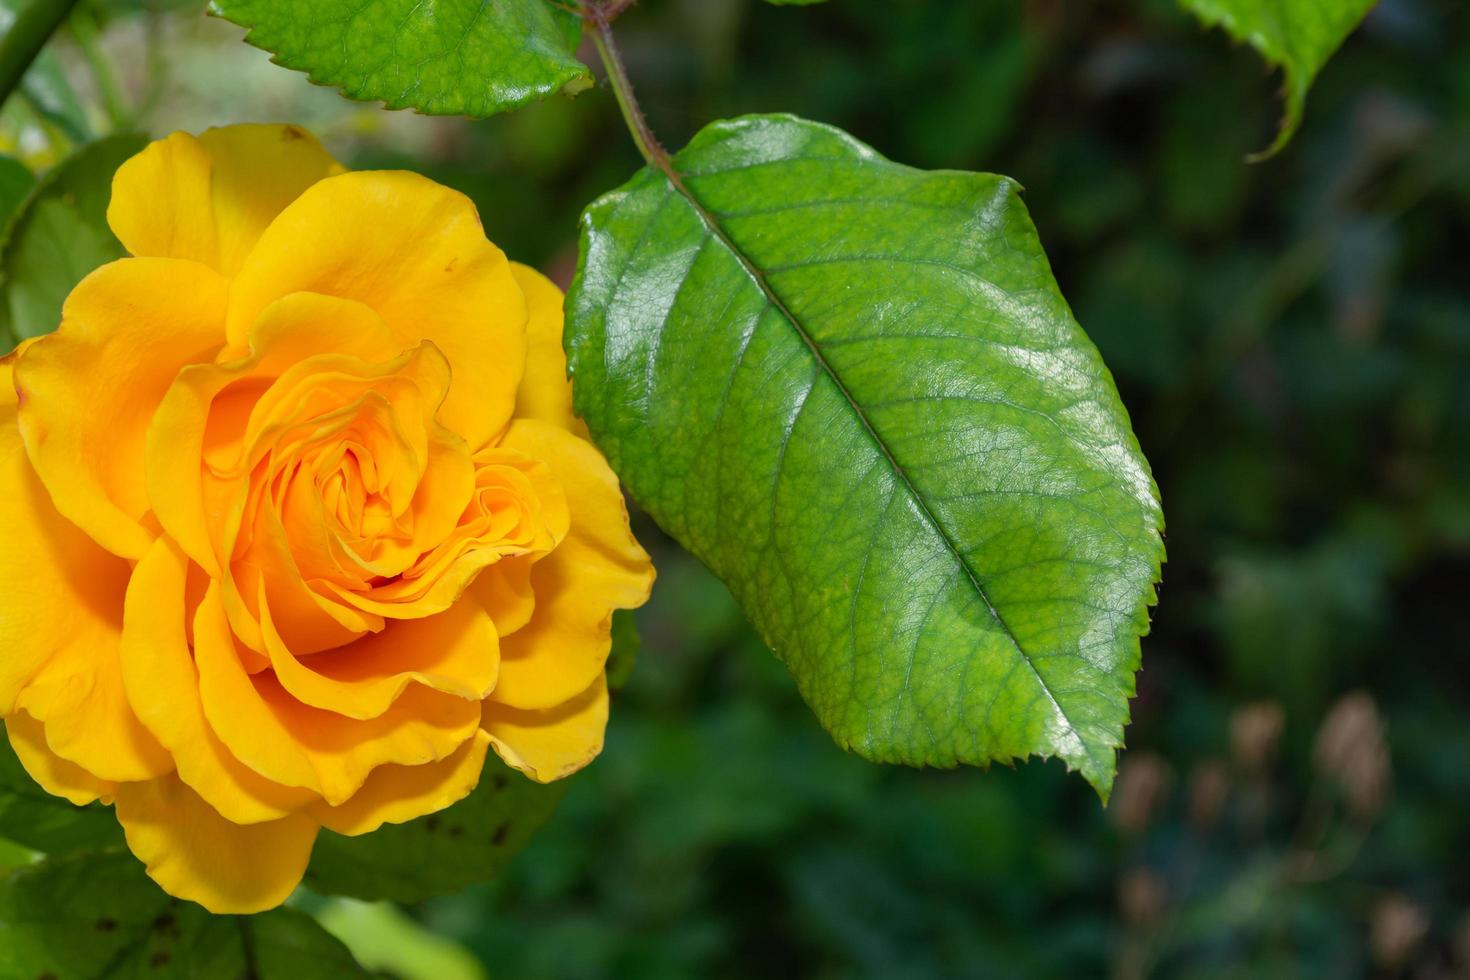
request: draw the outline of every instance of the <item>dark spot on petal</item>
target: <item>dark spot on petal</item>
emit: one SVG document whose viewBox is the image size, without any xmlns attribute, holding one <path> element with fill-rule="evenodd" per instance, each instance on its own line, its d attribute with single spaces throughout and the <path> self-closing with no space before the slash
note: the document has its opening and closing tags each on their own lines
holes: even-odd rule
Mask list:
<svg viewBox="0 0 1470 980">
<path fill-rule="evenodd" d="M 503 845 L 507 838 L 511 828 L 509 823 L 507 822 L 498 826 L 491 837 L 492 845 L 499 846 Z"/>
<path fill-rule="evenodd" d="M 444 273 L 451 273 L 457 266 L 459 260 L 457 256 L 452 258 L 451 258 L 444 268 Z"/>
<path fill-rule="evenodd" d="M 282 141 L 292 141 L 305 139 L 306 135 L 300 128 L 293 125 L 288 125 L 283 127 L 282 132 Z"/>
<path fill-rule="evenodd" d="M 107 933 L 114 931 L 118 924 L 116 920 L 106 917 L 98 919 L 93 926 L 96 931 Z"/>
</svg>

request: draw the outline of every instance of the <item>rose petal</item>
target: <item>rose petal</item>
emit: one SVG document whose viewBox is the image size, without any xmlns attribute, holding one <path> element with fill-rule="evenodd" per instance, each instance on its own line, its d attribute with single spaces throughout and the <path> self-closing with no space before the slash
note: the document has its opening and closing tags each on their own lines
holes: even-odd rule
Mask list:
<svg viewBox="0 0 1470 980">
<path fill-rule="evenodd" d="M 17 361 L 14 378 L 22 401 L 18 419 L 30 458 L 60 512 L 109 550 L 125 558 L 140 559 L 154 537 L 141 520 L 150 508 L 142 464 L 148 427 L 163 396 L 184 364 L 211 358 L 221 342 L 228 281 L 201 264 L 170 259 L 124 259 L 96 269 L 75 288 L 64 304 L 60 329 L 26 347 Z"/>
<path fill-rule="evenodd" d="M 128 590 L 121 647 L 122 671 L 129 700 L 148 729 L 173 756 L 180 778 L 225 818 L 239 824 L 277 820 L 305 805 L 313 796 L 308 790 L 284 787 L 260 776 L 232 755 L 206 722 L 200 698 L 198 674 L 187 643 L 185 590 L 188 561 L 170 540 L 161 537 L 135 568 Z"/>
<path fill-rule="evenodd" d="M 131 255 L 179 258 L 200 262 L 226 275 L 234 274 L 271 220 L 313 182 L 343 171 L 312 135 L 294 126 L 249 124 L 207 130 L 197 137 L 179 131 L 153 143 L 121 166 L 114 178 L 107 221 Z"/>
<path fill-rule="evenodd" d="M 268 822 L 242 825 L 227 820 L 174 775 L 155 780 L 122 784 L 117 787 L 115 808 L 130 849 L 145 865 L 150 876 L 171 895 L 195 901 L 214 914 L 248 914 L 272 908 L 284 901 L 302 880 L 319 827 L 316 820 L 299 814 Z"/>
<path fill-rule="evenodd" d="M 228 331 L 232 345 L 243 345 L 250 326 L 269 303 L 288 293 L 307 291 L 357 300 L 379 313 L 402 350 L 427 340 L 435 344 L 453 366 L 455 379 L 438 418 L 476 450 L 508 423 L 525 363 L 527 306 L 502 252 L 487 241 L 472 203 L 461 194 L 415 174 L 403 172 L 353 172 L 316 182 L 274 220 L 242 267 L 232 289 Z"/>
<path fill-rule="evenodd" d="M 477 785 L 483 768 L 490 736 L 478 730 L 472 739 L 449 757 L 436 763 L 410 767 L 393 765 L 378 767 L 352 798 L 339 806 L 315 805 L 310 812 L 327 828 L 344 835 L 355 836 L 372 832 L 386 823 L 401 823 L 445 809 L 467 796 Z"/>
<path fill-rule="evenodd" d="M 571 512 L 570 533 L 551 553 L 533 564 L 530 573 L 536 608 L 525 626 L 502 638 L 501 674 L 491 698 L 496 702 L 523 709 L 549 709 L 581 693 L 601 673 L 611 647 L 610 627 L 612 610 L 635 608 L 647 600 L 655 577 L 650 560 L 631 534 L 625 503 L 616 478 L 597 449 L 584 440 L 542 421 L 516 420 L 500 445 L 534 455 L 546 462 L 564 489 Z"/>
<path fill-rule="evenodd" d="M 605 675 L 599 673 L 588 689 L 576 698 L 550 710 L 530 711 L 516 709 L 488 700 L 483 705 L 482 727 L 489 734 L 492 746 L 505 763 L 541 783 L 555 781 L 581 769 L 599 754 L 603 745 L 609 705 Z"/>
</svg>

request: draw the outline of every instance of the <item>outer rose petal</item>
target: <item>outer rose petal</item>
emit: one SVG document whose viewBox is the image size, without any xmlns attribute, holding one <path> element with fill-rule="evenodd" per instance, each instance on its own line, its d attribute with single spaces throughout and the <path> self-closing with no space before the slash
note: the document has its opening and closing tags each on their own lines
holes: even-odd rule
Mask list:
<svg viewBox="0 0 1470 980">
<path fill-rule="evenodd" d="M 349 800 L 336 808 L 317 803 L 309 812 L 327 828 L 344 835 L 355 836 L 372 832 L 385 823 L 402 823 L 446 808 L 467 796 L 479 782 L 489 743 L 489 735 L 478 730 L 472 739 L 449 757 L 439 762 L 418 766 L 383 766 L 375 770 L 361 789 Z"/>
<path fill-rule="evenodd" d="M 380 315 L 403 350 L 426 340 L 433 342 L 453 365 L 454 383 L 438 417 L 446 427 L 464 437 L 473 452 L 500 430 L 510 418 L 525 359 L 526 305 L 503 253 L 487 241 L 472 203 L 464 195 L 408 172 L 352 172 L 318 182 L 285 209 L 264 233 L 234 282 L 227 328 L 231 348 L 243 347 L 250 326 L 269 303 L 291 292 L 309 291 L 361 301 Z"/>
<path fill-rule="evenodd" d="M 446 758 L 473 736 L 479 712 L 479 704 L 412 684 L 381 717 L 359 721 L 301 704 L 286 691 L 270 671 L 250 677 L 239 661 L 216 583 L 212 583 L 196 614 L 194 630 L 196 660 L 200 674 L 200 691 L 207 719 L 231 752 L 260 774 L 281 784 L 311 788 L 332 805 L 340 805 L 358 791 L 375 767 L 386 764 L 420 765 Z"/>
<path fill-rule="evenodd" d="M 599 673 L 588 689 L 576 698 L 553 709 L 542 711 L 518 710 L 488 700 L 483 704 L 482 727 L 489 734 L 492 746 L 505 763 L 539 782 L 548 783 L 572 774 L 592 761 L 602 750 L 608 714 L 609 702 L 605 675 Z"/>
<path fill-rule="evenodd" d="M 512 262 L 511 269 L 525 296 L 528 310 L 526 367 L 524 377 L 516 395 L 515 417 L 519 419 L 536 419 L 547 422 L 586 438 L 588 434 L 585 424 L 573 412 L 571 383 L 567 374 L 567 363 L 563 345 L 563 293 L 545 276 L 528 266 Z"/>
<path fill-rule="evenodd" d="M 46 746 L 44 727 L 22 711 L 6 717 L 5 722 L 11 746 L 27 773 L 47 792 L 66 799 L 75 805 L 82 806 L 100 799 L 110 802 L 117 786 L 115 782 L 99 779 L 80 767 L 57 756 Z"/>
<path fill-rule="evenodd" d="M 46 730 L 47 751 L 83 768 L 100 780 L 147 778 L 172 769 L 172 762 L 135 717 L 123 694 L 118 656 L 121 624 L 121 600 L 128 571 L 127 563 L 102 549 L 56 512 L 30 466 L 16 424 L 16 407 L 8 358 L 0 375 L 0 500 L 5 508 L 6 532 L 0 539 L 0 587 L 6 596 L 7 609 L 0 621 L 0 715 L 25 710 Z"/>
<path fill-rule="evenodd" d="M 95 270 L 76 287 L 64 303 L 60 329 L 25 348 L 15 366 L 15 382 L 21 398 L 19 421 L 32 462 L 60 512 L 110 551 L 126 558 L 140 558 L 154 537 L 140 521 L 149 509 L 142 463 L 147 430 L 156 408 L 183 364 L 210 358 L 223 341 L 222 327 L 229 282 L 199 263 L 152 258 L 120 260 Z"/>
<path fill-rule="evenodd" d="M 530 567 L 535 609 L 526 625 L 502 639 L 501 675 L 491 700 L 522 709 L 550 709 L 582 693 L 602 671 L 611 646 L 610 619 L 613 610 L 637 607 L 647 600 L 654 578 L 651 562 L 630 532 L 625 504 L 616 478 L 595 446 L 563 430 L 536 420 L 516 420 L 500 445 L 520 450 L 545 461 L 564 488 L 572 517 L 570 533 L 551 553 Z"/>
<path fill-rule="evenodd" d="M 216 914 L 248 914 L 275 907 L 288 897 L 302 879 L 319 826 L 313 818 L 298 814 L 276 821 L 241 826 L 226 820 L 174 775 L 145 782 L 120 784 L 117 789 L 115 809 L 131 850 L 146 866 L 148 874 L 171 895 L 194 901 Z"/>
<path fill-rule="evenodd" d="M 275 673 L 285 690 L 303 703 L 358 720 L 381 717 L 412 682 L 472 701 L 481 701 L 495 685 L 499 664 L 498 640 L 490 614 L 473 602 L 461 602 L 442 613 L 425 619 L 390 621 L 380 633 L 367 635 L 349 644 L 298 660 L 281 641 L 270 620 L 268 604 L 262 601 L 263 633 Z"/>
<path fill-rule="evenodd" d="M 233 275 L 270 221 L 313 182 L 344 170 L 311 135 L 294 126 L 253 124 L 211 129 L 197 137 L 180 132 L 154 142 L 120 167 L 114 179 L 107 221 L 131 255 L 188 259 L 205 264 L 226 275 Z"/>
<path fill-rule="evenodd" d="M 121 652 L 123 675 L 130 701 L 145 724 L 174 757 L 180 778 L 228 820 L 242 824 L 277 820 L 302 807 L 313 797 L 308 790 L 283 786 L 261 777 L 231 754 L 206 721 L 200 699 L 198 674 L 187 643 L 185 591 L 188 561 L 169 539 L 161 537 L 135 568 L 127 594 Z"/>
</svg>

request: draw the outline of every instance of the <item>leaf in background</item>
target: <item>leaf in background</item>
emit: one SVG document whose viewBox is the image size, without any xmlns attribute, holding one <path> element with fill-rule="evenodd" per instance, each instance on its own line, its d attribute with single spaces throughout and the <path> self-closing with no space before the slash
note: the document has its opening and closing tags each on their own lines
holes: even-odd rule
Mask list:
<svg viewBox="0 0 1470 980">
<path fill-rule="evenodd" d="M 1056 754 L 1108 796 L 1163 552 L 1156 490 L 1107 370 L 1061 297 L 1014 182 L 995 175 L 920 171 L 892 163 L 838 130 L 787 116 L 757 116 L 713 124 L 674 158 L 680 184 L 652 167 L 590 207 L 583 220 L 581 266 L 568 299 L 567 343 L 577 408 L 634 497 L 671 534 L 724 579 L 838 743 L 876 761 L 941 766 Z"/>
<path fill-rule="evenodd" d="M 561 90 L 571 95 L 593 85 L 589 69 L 574 57 L 581 26 L 576 15 L 549 0 L 439 0 L 430 4 L 418 0 L 213 0 L 210 10 L 247 29 L 246 41 L 272 53 L 277 64 L 306 72 L 313 82 L 337 87 L 351 99 L 383 101 L 391 109 L 412 108 L 423 113 L 482 117 L 518 107 Z"/>
<path fill-rule="evenodd" d="M 123 256 L 124 250 L 106 224 L 106 209 L 110 198 L 112 177 L 119 165 L 144 147 L 145 136 L 119 133 L 84 147 L 43 177 L 15 217 L 0 248 L 0 287 L 15 342 L 51 331 L 59 324 L 62 303 L 76 283 L 98 266 Z"/>
<path fill-rule="evenodd" d="M 317 839 L 304 883 L 315 891 L 372 900 L 386 899 L 413 903 L 495 877 L 551 815 L 566 790 L 566 780 L 544 785 L 530 780 L 492 758 L 487 761 L 478 786 L 468 797 L 446 810 L 402 824 L 386 825 L 370 834 L 349 838 L 324 830 Z"/>
<path fill-rule="evenodd" d="M 328 900 L 315 916 L 325 929 L 342 940 L 360 963 L 367 968 L 401 980 L 486 980 L 486 972 L 474 955 L 464 947 L 430 929 L 390 903 L 367 903 L 351 899 L 337 898 Z"/>
<path fill-rule="evenodd" d="M 123 844 L 121 829 L 110 809 L 100 804 L 79 807 L 46 792 L 26 772 L 11 748 L 8 738 L 0 734 L 0 837 L 48 854 L 58 855 L 86 849 L 96 849 Z"/>
<path fill-rule="evenodd" d="M 0 155 L 0 228 L 4 227 L 29 193 L 35 183 L 33 175 L 23 164 L 11 157 Z"/>
<path fill-rule="evenodd" d="M 52 977 L 58 980 L 88 980 L 132 976 L 166 980 L 207 977 L 288 980 L 367 977 L 342 944 L 304 913 L 284 908 L 250 917 L 212 916 L 197 905 L 172 899 L 148 879 L 141 864 L 124 850 L 53 859 L 14 871 L 0 881 L 0 977 Z"/>
<path fill-rule="evenodd" d="M 1300 125 L 1307 93 L 1317 73 L 1373 6 L 1377 0 L 1179 0 L 1182 6 L 1208 27 L 1220 26 L 1235 39 L 1251 44 L 1267 62 L 1284 70 L 1285 112 L 1276 138 L 1268 148 L 1250 159 L 1258 160 L 1273 156 L 1287 144 Z"/>
<path fill-rule="evenodd" d="M 606 665 L 609 690 L 615 693 L 624 687 L 632 674 L 641 645 L 635 614 L 630 610 L 615 610 L 612 615 L 611 628 L 612 645 Z"/>
<path fill-rule="evenodd" d="M 92 136 L 85 110 L 68 80 L 61 61 L 52 48 L 48 47 L 40 52 L 27 70 L 21 85 L 22 92 L 40 116 L 57 127 L 73 142 L 84 142 Z M 28 0 L 0 0 L 0 37 L 5 35 Z"/>
</svg>

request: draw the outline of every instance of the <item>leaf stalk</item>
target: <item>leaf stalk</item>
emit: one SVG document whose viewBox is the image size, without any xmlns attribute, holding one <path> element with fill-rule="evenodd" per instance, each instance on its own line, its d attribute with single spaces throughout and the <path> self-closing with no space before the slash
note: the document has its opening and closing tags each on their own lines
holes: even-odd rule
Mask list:
<svg viewBox="0 0 1470 980">
<path fill-rule="evenodd" d="M 631 5 L 623 0 L 612 0 L 606 3 L 583 0 L 582 11 L 584 24 L 591 34 L 628 130 L 641 155 L 649 165 L 670 173 L 672 169 L 669 157 L 649 125 L 636 97 L 611 28 L 612 20 Z"/>
</svg>

